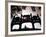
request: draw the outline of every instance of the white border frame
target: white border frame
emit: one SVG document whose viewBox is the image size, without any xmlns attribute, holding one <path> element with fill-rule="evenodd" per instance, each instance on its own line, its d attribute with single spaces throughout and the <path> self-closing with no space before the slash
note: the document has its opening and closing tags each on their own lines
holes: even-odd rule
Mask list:
<svg viewBox="0 0 46 37">
<path fill-rule="evenodd" d="M 43 25 L 44 27 L 43 23 L 44 19 L 43 21 L 43 16 L 44 12 L 43 14 L 44 10 L 42 9 L 44 9 L 42 4 L 38 4 L 26 3 L 17 3 L 9 2 L 8 5 L 8 35 L 12 35 L 23 34 L 32 34 L 39 33 L 43 33 Z M 10 7 L 11 5 L 15 5 L 26 6 L 41 6 L 41 30 L 35 31 L 24 31 L 12 32 L 10 31 L 11 27 L 10 29 L 11 23 L 10 25 L 11 21 L 10 17 L 11 15 L 10 16 L 11 12 L 11 8 Z"/>
</svg>

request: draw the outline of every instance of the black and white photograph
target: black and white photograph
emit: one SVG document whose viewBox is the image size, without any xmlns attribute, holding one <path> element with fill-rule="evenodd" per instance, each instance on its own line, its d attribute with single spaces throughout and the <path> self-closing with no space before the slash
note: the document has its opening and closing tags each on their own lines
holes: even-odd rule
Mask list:
<svg viewBox="0 0 46 37">
<path fill-rule="evenodd" d="M 43 12 L 44 14 L 43 7 L 44 9 L 43 4 L 38 4 L 26 3 L 10 3 L 12 2 L 8 3 L 8 34 L 12 35 L 12 34 L 16 35 L 17 34 L 31 34 L 35 33 L 33 34 L 38 33 L 43 33 Z"/>
</svg>

